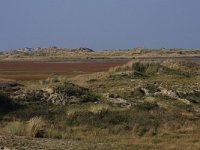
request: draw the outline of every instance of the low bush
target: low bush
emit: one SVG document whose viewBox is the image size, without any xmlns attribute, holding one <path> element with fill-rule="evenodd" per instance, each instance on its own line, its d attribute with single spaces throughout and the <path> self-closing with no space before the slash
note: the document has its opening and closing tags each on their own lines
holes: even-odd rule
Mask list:
<svg viewBox="0 0 200 150">
<path fill-rule="evenodd" d="M 60 83 L 53 86 L 53 89 L 55 93 L 61 93 L 68 96 L 74 96 L 81 99 L 79 100 L 82 102 L 93 102 L 98 100 L 98 97 L 94 94 L 93 93 L 93 92 L 88 89 L 77 85 L 72 83 L 64 82 L 65 83 Z"/>
<path fill-rule="evenodd" d="M 1 93 L 0 94 L 0 116 L 5 114 L 16 110 L 22 107 L 21 106 L 21 105 L 17 103 L 12 100 L 7 96 Z"/>
</svg>

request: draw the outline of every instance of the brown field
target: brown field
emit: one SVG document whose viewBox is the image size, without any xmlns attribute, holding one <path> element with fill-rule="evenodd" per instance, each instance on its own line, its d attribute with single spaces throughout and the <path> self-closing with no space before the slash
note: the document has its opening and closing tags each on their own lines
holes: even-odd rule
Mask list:
<svg viewBox="0 0 200 150">
<path fill-rule="evenodd" d="M 0 65 L 0 78 L 6 79 L 25 80 L 43 79 L 49 77 L 53 75 L 62 75 L 71 76 L 96 72 L 100 72 L 107 71 L 109 68 L 127 63 L 128 59 L 127 61 L 115 61 L 111 62 L 107 61 L 101 62 L 1 62 Z"/>
</svg>

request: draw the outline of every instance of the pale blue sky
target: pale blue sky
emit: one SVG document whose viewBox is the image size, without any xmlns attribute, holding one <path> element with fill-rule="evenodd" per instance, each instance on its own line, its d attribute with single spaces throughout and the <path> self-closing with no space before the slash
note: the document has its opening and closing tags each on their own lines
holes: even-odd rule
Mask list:
<svg viewBox="0 0 200 150">
<path fill-rule="evenodd" d="M 200 0 L 0 0 L 0 50 L 21 48 L 22 47 L 45 47 L 54 46 L 63 47 L 89 47 L 96 50 L 101 49 L 124 48 L 140 47 L 155 48 L 159 48 L 163 47 L 168 48 L 200 48 Z"/>
</svg>

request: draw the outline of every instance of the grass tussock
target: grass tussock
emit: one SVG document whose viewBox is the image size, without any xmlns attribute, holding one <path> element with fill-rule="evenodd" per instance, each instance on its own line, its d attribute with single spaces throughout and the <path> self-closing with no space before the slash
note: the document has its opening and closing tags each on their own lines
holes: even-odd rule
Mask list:
<svg viewBox="0 0 200 150">
<path fill-rule="evenodd" d="M 32 137 L 43 137 L 44 135 L 44 128 L 45 124 L 44 120 L 40 117 L 33 117 L 35 118 L 31 118 L 27 123 L 27 126 L 26 131 L 27 129 L 27 134 Z"/>
<path fill-rule="evenodd" d="M 109 69 L 109 73 L 112 74 L 118 74 L 132 76 L 138 77 L 139 76 L 144 77 L 148 77 L 156 75 L 179 75 L 189 77 L 200 71 L 200 68 L 198 64 L 191 62 L 185 61 L 171 60 L 167 60 L 165 61 L 159 61 L 161 62 L 156 61 L 152 61 L 134 62 L 132 61 L 127 63 L 127 64 L 121 66 L 117 66 Z"/>
<path fill-rule="evenodd" d="M 110 73 L 125 72 L 132 72 L 133 75 L 137 75 L 146 76 L 152 75 L 156 73 L 158 73 L 162 71 L 165 71 L 166 69 L 166 68 L 162 66 L 157 62 L 149 61 L 145 61 L 147 62 L 129 62 L 126 64 L 122 66 L 118 66 L 110 69 L 109 71 Z"/>
<path fill-rule="evenodd" d="M 40 137 L 44 137 L 45 133 L 44 126 L 45 128 L 45 123 L 43 119 L 40 117 L 35 117 L 33 118 L 32 118 L 28 121 L 14 121 L 7 123 L 7 124 L 4 128 L 4 132 L 9 133 L 7 134 L 22 136 L 27 136 L 39 138 Z"/>
</svg>

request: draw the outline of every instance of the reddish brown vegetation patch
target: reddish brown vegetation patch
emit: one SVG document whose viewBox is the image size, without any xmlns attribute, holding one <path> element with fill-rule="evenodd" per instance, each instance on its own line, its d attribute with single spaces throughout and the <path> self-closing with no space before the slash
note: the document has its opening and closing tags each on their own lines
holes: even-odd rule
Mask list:
<svg viewBox="0 0 200 150">
<path fill-rule="evenodd" d="M 71 63 L 61 62 L 1 62 L 0 65 L 0 78 L 10 79 L 23 80 L 41 79 L 46 78 L 54 74 L 71 76 L 81 74 L 97 72 L 101 72 L 106 71 L 111 67 L 112 67 L 125 64 L 128 61 L 119 61 L 117 62 L 69 62 Z"/>
</svg>

